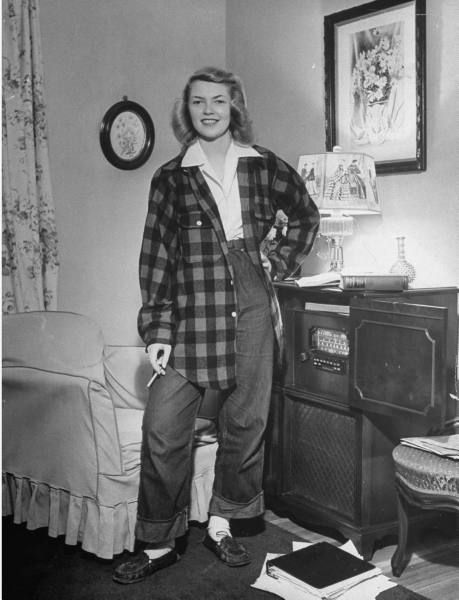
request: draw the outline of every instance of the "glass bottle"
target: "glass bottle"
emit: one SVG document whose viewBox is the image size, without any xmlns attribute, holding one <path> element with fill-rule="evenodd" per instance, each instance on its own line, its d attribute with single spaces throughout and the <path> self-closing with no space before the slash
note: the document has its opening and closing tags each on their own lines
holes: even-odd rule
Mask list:
<svg viewBox="0 0 459 600">
<path fill-rule="evenodd" d="M 405 236 L 400 236 L 396 237 L 397 245 L 397 259 L 390 269 L 391 273 L 403 275 L 407 276 L 409 284 L 413 282 L 416 276 L 415 267 L 411 263 L 406 260 L 405 251 Z"/>
</svg>

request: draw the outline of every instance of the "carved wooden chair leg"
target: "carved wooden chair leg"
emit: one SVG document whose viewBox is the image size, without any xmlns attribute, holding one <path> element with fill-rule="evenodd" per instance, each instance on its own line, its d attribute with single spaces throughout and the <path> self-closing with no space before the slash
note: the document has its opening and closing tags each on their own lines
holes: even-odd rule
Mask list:
<svg viewBox="0 0 459 600">
<path fill-rule="evenodd" d="M 398 485 L 397 486 L 397 504 L 399 524 L 398 531 L 398 544 L 391 561 L 392 572 L 395 577 L 400 577 L 402 573 L 408 564 L 410 559 L 410 553 L 408 547 L 408 530 L 409 520 L 408 516 L 409 512 L 409 507 Z"/>
<path fill-rule="evenodd" d="M 364 537 L 360 542 L 360 546 L 359 551 L 362 556 L 365 560 L 371 561 L 372 557 L 374 553 L 375 539 L 372 537 Z"/>
</svg>

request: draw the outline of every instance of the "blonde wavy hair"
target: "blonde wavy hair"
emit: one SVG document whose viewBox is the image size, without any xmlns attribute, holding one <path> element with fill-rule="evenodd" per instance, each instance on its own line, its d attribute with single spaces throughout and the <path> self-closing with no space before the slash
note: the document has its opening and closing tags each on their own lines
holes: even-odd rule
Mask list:
<svg viewBox="0 0 459 600">
<path fill-rule="evenodd" d="M 171 123 L 174 134 L 178 141 L 185 147 L 189 146 L 196 138 L 197 134 L 192 124 L 188 106 L 191 86 L 193 82 L 198 80 L 215 83 L 224 84 L 228 87 L 231 100 L 231 108 L 230 131 L 235 141 L 249 145 L 253 144 L 253 137 L 252 124 L 246 106 L 246 97 L 241 79 L 233 73 L 214 67 L 205 67 L 195 72 L 188 80 L 181 96 L 176 102 L 173 109 Z"/>
</svg>

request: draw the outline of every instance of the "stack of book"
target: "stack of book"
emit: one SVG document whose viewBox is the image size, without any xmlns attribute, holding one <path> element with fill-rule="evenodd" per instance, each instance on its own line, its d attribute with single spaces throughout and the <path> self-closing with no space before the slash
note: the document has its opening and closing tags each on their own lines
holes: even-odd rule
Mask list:
<svg viewBox="0 0 459 600">
<path fill-rule="evenodd" d="M 266 561 L 266 570 L 268 575 L 278 580 L 295 586 L 300 591 L 304 592 L 305 596 L 323 599 L 335 599 L 371 578 L 381 575 L 381 570 L 373 564 L 325 541 L 316 543 L 270 560 Z"/>
<path fill-rule="evenodd" d="M 390 274 L 370 274 L 355 275 L 351 274 L 342 275 L 340 287 L 345 290 L 366 291 L 402 291 L 408 288 L 408 277 L 404 275 Z"/>
<path fill-rule="evenodd" d="M 408 288 L 408 276 L 388 273 L 368 273 L 354 274 L 350 273 L 342 274 L 334 272 L 328 272 L 316 275 L 302 277 L 293 281 L 300 287 L 338 287 L 343 290 L 356 291 L 387 292 L 399 292 Z"/>
</svg>

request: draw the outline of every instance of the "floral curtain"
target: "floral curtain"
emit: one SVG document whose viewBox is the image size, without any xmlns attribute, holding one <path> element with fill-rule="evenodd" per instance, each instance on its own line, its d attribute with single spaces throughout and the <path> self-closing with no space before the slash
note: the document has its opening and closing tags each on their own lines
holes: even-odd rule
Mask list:
<svg viewBox="0 0 459 600">
<path fill-rule="evenodd" d="M 43 71 L 38 11 L 38 0 L 8 0 L 3 2 L 3 33 L 2 160 L 3 191 L 2 200 L 3 229 L 2 234 L 2 286 L 3 313 L 37 310 L 57 310 L 57 281 L 58 269 L 57 236 L 49 170 L 47 128 L 44 95 Z"/>
</svg>

